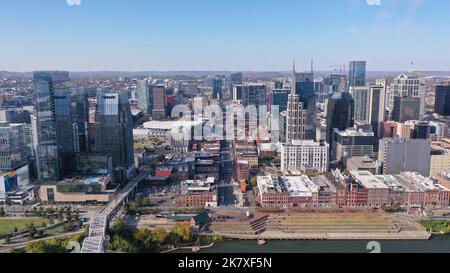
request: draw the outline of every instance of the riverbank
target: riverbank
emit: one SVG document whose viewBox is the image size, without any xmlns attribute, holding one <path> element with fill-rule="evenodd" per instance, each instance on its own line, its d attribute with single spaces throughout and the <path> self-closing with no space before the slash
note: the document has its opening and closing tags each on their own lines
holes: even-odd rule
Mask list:
<svg viewBox="0 0 450 273">
<path fill-rule="evenodd" d="M 213 247 L 203 250 L 202 253 L 216 253 L 220 254 L 235 253 L 265 253 L 269 254 L 284 253 L 370 253 L 367 247 L 369 240 L 336 240 L 314 241 L 282 241 L 274 240 L 266 241 L 266 244 L 262 246 L 258 244 L 256 240 L 232 240 L 214 244 Z M 381 244 L 381 253 L 450 253 L 450 235 L 434 235 L 428 240 L 376 240 Z M 179 250 L 172 253 L 192 253 L 192 250 Z"/>
<path fill-rule="evenodd" d="M 287 233 L 276 231 L 271 231 L 256 235 L 223 234 L 218 234 L 225 238 L 237 240 L 299 240 L 297 241 L 304 240 L 429 240 L 431 237 L 431 233 L 424 231 L 403 231 L 388 233 L 346 233 L 342 232 L 330 233 Z"/>
<path fill-rule="evenodd" d="M 191 250 L 192 253 L 193 251 L 193 249 L 197 247 L 195 246 L 191 246 L 189 247 L 181 247 L 169 249 L 170 250 L 163 251 L 160 253 L 169 253 L 178 251 L 183 250 Z M 200 251 L 214 247 L 215 243 L 211 243 L 210 245 L 202 246 L 200 246 L 198 247 L 199 251 Z"/>
</svg>

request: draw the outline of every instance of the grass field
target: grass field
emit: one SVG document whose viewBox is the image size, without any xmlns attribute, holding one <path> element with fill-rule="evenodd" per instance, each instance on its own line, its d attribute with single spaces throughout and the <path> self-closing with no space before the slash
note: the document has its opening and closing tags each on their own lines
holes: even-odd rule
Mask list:
<svg viewBox="0 0 450 273">
<path fill-rule="evenodd" d="M 47 224 L 49 224 L 47 219 L 39 218 L 21 218 L 23 219 L 17 218 L 0 218 L 0 234 L 4 234 L 9 233 L 14 231 L 14 230 L 16 226 L 18 230 L 24 229 L 25 228 L 27 223 L 31 223 L 31 222 L 37 227 L 41 227 L 42 223 L 44 222 Z"/>
</svg>

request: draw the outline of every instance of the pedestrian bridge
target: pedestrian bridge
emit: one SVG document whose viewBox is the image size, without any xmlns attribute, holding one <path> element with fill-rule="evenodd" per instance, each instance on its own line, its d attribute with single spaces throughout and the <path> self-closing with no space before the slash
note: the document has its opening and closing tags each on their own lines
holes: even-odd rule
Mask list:
<svg viewBox="0 0 450 273">
<path fill-rule="evenodd" d="M 109 221 L 113 219 L 119 209 L 123 206 L 128 202 L 130 197 L 133 198 L 138 187 L 141 182 L 147 177 L 148 173 L 142 173 L 135 178 L 124 187 L 102 210 L 91 219 L 89 230 L 89 237 L 85 239 L 85 240 L 81 249 L 81 253 L 104 253 L 105 251 L 104 247 L 106 231 L 108 226 Z"/>
</svg>

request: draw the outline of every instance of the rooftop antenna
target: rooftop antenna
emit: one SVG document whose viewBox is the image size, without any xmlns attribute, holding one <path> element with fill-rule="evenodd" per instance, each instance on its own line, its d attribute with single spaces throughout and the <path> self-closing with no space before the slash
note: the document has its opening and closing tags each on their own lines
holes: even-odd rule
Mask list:
<svg viewBox="0 0 450 273">
<path fill-rule="evenodd" d="M 415 63 L 413 60 L 411 63 L 411 68 L 410 72 L 413 72 L 414 71 L 414 67 Z"/>
<path fill-rule="evenodd" d="M 291 90 L 291 94 L 294 95 L 296 94 L 296 71 L 295 62 L 295 58 L 293 58 L 293 68 L 292 75 Z"/>
</svg>

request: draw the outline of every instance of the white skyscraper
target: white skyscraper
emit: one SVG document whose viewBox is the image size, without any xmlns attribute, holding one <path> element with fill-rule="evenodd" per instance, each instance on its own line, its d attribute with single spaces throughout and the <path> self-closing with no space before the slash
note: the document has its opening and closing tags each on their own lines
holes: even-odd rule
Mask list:
<svg viewBox="0 0 450 273">
<path fill-rule="evenodd" d="M 395 78 L 392 86 L 392 90 L 393 96 L 391 96 L 392 102 L 394 99 L 394 97 L 417 97 L 421 99 L 420 115 L 421 117 L 425 113 L 426 97 L 425 87 L 420 77 L 419 73 L 415 72 L 408 73 L 404 73 Z"/>
<path fill-rule="evenodd" d="M 288 97 L 287 113 L 286 120 L 286 143 L 288 144 L 295 140 L 305 140 L 305 131 L 306 127 L 305 125 L 307 112 L 304 108 L 303 102 L 301 102 L 299 97 L 296 92 L 296 81 L 295 60 L 294 60 L 292 77 L 291 84 L 291 93 Z"/>
</svg>

